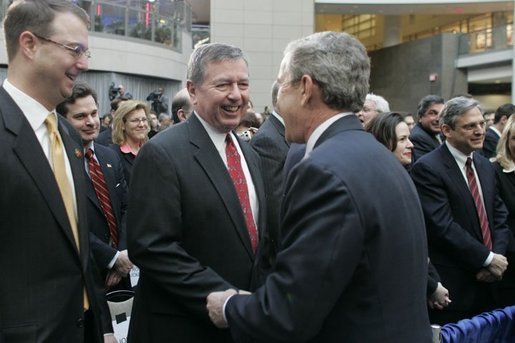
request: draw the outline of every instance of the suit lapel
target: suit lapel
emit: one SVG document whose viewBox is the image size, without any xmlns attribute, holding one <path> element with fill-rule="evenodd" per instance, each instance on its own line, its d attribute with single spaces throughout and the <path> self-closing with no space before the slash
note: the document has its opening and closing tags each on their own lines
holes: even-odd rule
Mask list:
<svg viewBox="0 0 515 343">
<path fill-rule="evenodd" d="M 49 209 L 59 224 L 60 227 L 75 251 L 77 251 L 71 228 L 68 219 L 65 208 L 54 174 L 37 138 L 31 126 L 19 108 L 1 86 L 0 89 L 0 102 L 3 108 L 2 113 L 6 129 L 16 136 L 14 141 L 13 150 L 24 167 L 33 180 L 46 202 Z"/>
<path fill-rule="evenodd" d="M 438 148 L 442 155 L 444 163 L 448 171 L 448 176 L 452 181 L 452 183 L 457 191 L 459 192 L 461 198 L 466 204 L 461 208 L 467 212 L 467 218 L 477 218 L 477 213 L 474 201 L 470 191 L 468 185 L 463 176 L 456 161 L 445 144 L 443 144 Z M 481 230 L 479 225 L 474 225 L 474 231 L 476 238 L 482 241 L 482 237 Z"/>
<path fill-rule="evenodd" d="M 190 142 L 197 150 L 194 157 L 202 168 L 208 177 L 221 198 L 238 234 L 248 253 L 253 259 L 254 257 L 245 221 L 237 195 L 230 176 L 225 165 L 220 157 L 218 152 L 201 123 L 194 114 L 186 122 L 189 126 Z"/>
</svg>

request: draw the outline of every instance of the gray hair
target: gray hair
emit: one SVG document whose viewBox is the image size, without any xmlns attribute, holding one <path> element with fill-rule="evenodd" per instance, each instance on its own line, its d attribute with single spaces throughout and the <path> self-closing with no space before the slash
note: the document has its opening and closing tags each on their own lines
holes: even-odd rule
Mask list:
<svg viewBox="0 0 515 343">
<path fill-rule="evenodd" d="M 367 94 L 366 99 L 367 100 L 374 102 L 376 106 L 376 111 L 379 113 L 383 113 L 390 112 L 390 110 L 389 103 L 381 96 L 372 93 L 368 93 L 370 94 Z"/>
<path fill-rule="evenodd" d="M 309 75 L 319 85 L 324 103 L 332 109 L 358 112 L 363 106 L 364 100 L 369 89 L 370 63 L 365 47 L 354 37 L 344 32 L 318 32 L 289 43 L 284 52 L 285 56 L 290 53 L 289 64 L 286 69 L 290 76 L 290 82 L 295 83 L 301 80 L 303 75 Z"/>
<path fill-rule="evenodd" d="M 200 85 L 204 82 L 207 65 L 212 62 L 218 62 L 226 60 L 232 60 L 243 59 L 247 65 L 248 63 L 244 56 L 243 51 L 239 48 L 231 45 L 218 43 L 212 43 L 208 44 L 204 44 L 197 47 L 192 53 L 188 62 L 187 75 L 187 79 L 191 81 L 195 85 Z"/>
<path fill-rule="evenodd" d="M 272 98 L 272 105 L 274 109 L 277 109 L 277 99 L 278 93 L 280 86 L 279 88 L 279 83 L 276 81 L 275 80 L 272 86 L 272 90 L 271 94 Z"/>
<path fill-rule="evenodd" d="M 459 116 L 472 109 L 477 107 L 480 109 L 478 101 L 472 98 L 461 96 L 453 98 L 446 102 L 440 114 L 439 121 L 440 125 L 446 124 L 447 125 L 454 129 L 457 120 Z"/>
</svg>

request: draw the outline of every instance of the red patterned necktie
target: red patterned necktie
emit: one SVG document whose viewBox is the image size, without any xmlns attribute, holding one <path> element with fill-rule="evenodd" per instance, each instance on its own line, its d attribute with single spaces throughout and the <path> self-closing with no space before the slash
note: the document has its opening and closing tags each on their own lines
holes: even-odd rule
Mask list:
<svg viewBox="0 0 515 343">
<path fill-rule="evenodd" d="M 475 174 L 471 166 L 472 164 L 472 159 L 469 157 L 466 162 L 466 174 L 469 186 L 477 211 L 480 223 L 483 240 L 484 244 L 488 249 L 492 250 L 492 243 L 490 230 L 488 220 L 484 206 L 480 196 Z"/>
<path fill-rule="evenodd" d="M 112 246 L 116 248 L 118 247 L 118 235 L 116 222 L 106 182 L 102 171 L 97 161 L 94 157 L 94 153 L 92 149 L 88 149 L 86 153 L 86 157 L 88 161 L 89 173 L 94 189 L 108 224 Z"/>
<path fill-rule="evenodd" d="M 249 234 L 252 248 L 255 254 L 258 243 L 258 237 L 256 225 L 253 216 L 250 204 L 248 188 L 245 176 L 241 164 L 240 156 L 231 138 L 230 134 L 227 134 L 226 139 L 226 153 L 228 170 L 236 190 L 245 219 L 247 230 Z"/>
</svg>

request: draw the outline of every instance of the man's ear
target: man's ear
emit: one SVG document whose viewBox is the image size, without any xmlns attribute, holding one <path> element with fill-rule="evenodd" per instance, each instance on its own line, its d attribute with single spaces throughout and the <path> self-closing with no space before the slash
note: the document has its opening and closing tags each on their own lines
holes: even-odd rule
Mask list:
<svg viewBox="0 0 515 343">
<path fill-rule="evenodd" d="M 308 75 L 303 75 L 299 82 L 299 86 L 301 93 L 301 105 L 305 105 L 309 102 L 313 95 L 314 87 L 316 86 L 314 80 Z"/>
<path fill-rule="evenodd" d="M 197 103 L 196 92 L 196 88 L 192 81 L 191 80 L 187 80 L 186 85 L 187 90 L 188 90 L 191 101 L 193 105 L 196 105 Z"/>
<path fill-rule="evenodd" d="M 25 31 L 20 34 L 19 39 L 19 44 L 18 53 L 22 53 L 27 58 L 32 59 L 36 53 L 37 49 L 37 41 L 36 43 L 37 38 L 29 31 Z"/>
<path fill-rule="evenodd" d="M 452 129 L 449 125 L 445 124 L 444 124 L 440 125 L 440 126 L 442 134 L 446 137 L 449 137 L 447 136 L 451 134 Z"/>
</svg>

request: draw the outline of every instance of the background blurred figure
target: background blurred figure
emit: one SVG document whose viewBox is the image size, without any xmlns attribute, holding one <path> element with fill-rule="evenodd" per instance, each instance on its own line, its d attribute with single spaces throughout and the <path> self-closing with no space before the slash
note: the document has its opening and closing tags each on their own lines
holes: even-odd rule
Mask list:
<svg viewBox="0 0 515 343">
<path fill-rule="evenodd" d="M 383 97 L 372 93 L 367 94 L 365 102 L 362 109 L 357 113 L 358 118 L 362 123 L 365 128 L 368 122 L 372 119 L 379 113 L 384 113 L 390 111 L 389 104 Z"/>
<path fill-rule="evenodd" d="M 251 112 L 247 111 L 241 119 L 239 124 L 234 131 L 243 141 L 249 142 L 258 130 L 261 124 L 255 112 Z"/>
<path fill-rule="evenodd" d="M 508 120 L 515 111 L 515 105 L 508 103 L 498 107 L 495 113 L 494 119 L 494 123 L 487 129 L 486 134 L 481 152 L 486 158 L 490 158 L 495 157 L 497 145 L 503 131 Z"/>
<path fill-rule="evenodd" d="M 413 163 L 425 154 L 433 150 L 441 145 L 442 141 L 440 134 L 439 114 L 444 106 L 444 100 L 442 97 L 435 95 L 427 95 L 419 102 L 417 110 L 418 122 L 412 130 L 410 138 L 414 146 L 413 153 Z"/>
<path fill-rule="evenodd" d="M 491 125 L 493 125 L 495 117 L 495 112 L 487 112 L 489 113 L 484 113 L 483 118 L 484 116 L 486 127 L 487 130 Z"/>
<path fill-rule="evenodd" d="M 133 99 L 133 95 L 130 92 L 126 91 L 125 86 L 121 84 L 118 87 L 118 98 L 124 98 L 129 99 L 127 100 Z"/>
<path fill-rule="evenodd" d="M 499 193 L 507 208 L 508 212 L 508 217 L 507 224 L 514 235 L 515 233 L 515 116 L 510 116 L 506 123 L 502 134 L 499 140 L 494 165 L 497 181 Z M 507 250 L 508 268 L 499 287 L 496 291 L 499 298 L 499 307 L 512 306 L 515 302 L 515 240 L 513 235 L 510 238 L 510 243 Z"/>
<path fill-rule="evenodd" d="M 112 122 L 112 116 L 110 113 L 106 113 L 101 119 L 100 132 L 101 132 L 110 127 Z"/>
<path fill-rule="evenodd" d="M 415 126 L 416 125 L 414 115 L 411 113 L 408 112 L 403 115 L 404 116 L 404 120 L 408 126 L 409 129 L 411 133 L 411 131 Z"/>
<path fill-rule="evenodd" d="M 149 131 L 148 135 L 149 139 L 151 138 L 159 132 L 159 121 L 155 112 L 151 111 L 150 110 L 149 117 L 150 119 L 149 124 Z"/>
<path fill-rule="evenodd" d="M 114 115 L 112 140 L 114 141 L 109 147 L 119 154 L 124 170 L 124 175 L 127 183 L 130 187 L 130 182 L 133 164 L 135 159 L 144 143 L 148 140 L 149 124 L 149 107 L 143 102 L 135 100 L 128 100 L 121 103 Z"/>
<path fill-rule="evenodd" d="M 108 146 L 113 143 L 112 139 L 112 135 L 114 116 L 121 102 L 126 101 L 129 99 L 124 97 L 122 98 L 117 98 L 113 99 L 110 103 L 111 111 L 110 113 L 112 118 L 110 126 L 101 132 L 95 140 L 96 143 L 106 146 Z"/>
<path fill-rule="evenodd" d="M 98 136 L 100 124 L 98 112 L 98 104 L 96 92 L 84 82 L 77 82 L 74 87 L 71 96 L 58 105 L 56 109 L 78 131 L 81 136 L 87 162 L 86 172 L 88 176 L 86 184 L 88 224 L 90 232 L 90 246 L 96 261 L 101 268 L 104 282 L 101 286 L 108 290 L 121 289 L 131 289 L 130 280 L 126 277 L 132 266 L 127 254 L 126 245 L 125 218 L 127 203 L 127 186 L 124 176 L 122 164 L 117 154 L 107 147 L 94 144 L 94 139 Z"/>
<path fill-rule="evenodd" d="M 164 94 L 164 89 L 161 87 L 152 92 L 147 96 L 146 100 L 151 102 L 151 107 L 150 105 L 151 110 L 158 114 L 164 113 L 168 114 L 169 113 L 168 104 L 168 99 Z"/>
<path fill-rule="evenodd" d="M 159 123 L 158 127 L 158 131 L 160 132 L 166 129 L 172 125 L 172 121 L 171 116 L 165 113 L 161 113 L 158 117 L 158 123 Z"/>
<path fill-rule="evenodd" d="M 242 142 L 232 132 L 246 111 L 249 94 L 249 79 L 247 63 L 240 49 L 229 45 L 215 43 L 198 46 L 193 52 L 188 65 L 187 86 L 195 111 L 183 124 L 175 125 L 153 137 L 143 148 L 136 162 L 129 196 L 128 239 L 130 259 L 142 270 L 136 293 L 129 332 L 129 341 L 133 343 L 173 342 L 178 343 L 229 343 L 233 341 L 228 330 L 219 330 L 210 323 L 205 306 L 208 292 L 230 288 L 253 289 L 255 263 L 259 258 L 258 246 L 265 226 L 266 209 L 259 157 L 248 144 Z"/>
<path fill-rule="evenodd" d="M 172 100 L 172 116 L 173 124 L 177 124 L 184 121 L 189 118 L 193 111 L 193 106 L 188 92 L 186 88 L 184 88 L 177 93 Z"/>
<path fill-rule="evenodd" d="M 265 259 L 263 267 L 267 270 L 273 266 L 278 246 L 280 211 L 283 189 L 283 168 L 290 144 L 285 140 L 285 133 L 284 120 L 280 115 L 280 111 L 277 104 L 277 96 L 279 88 L 279 84 L 275 81 L 272 86 L 271 97 L 272 99 L 273 111 L 251 140 L 251 145 L 254 149 L 261 157 L 266 199 L 267 199 L 267 228 L 262 244 L 264 251 L 262 255 Z"/>
<path fill-rule="evenodd" d="M 279 84 L 278 105 L 285 122 L 286 137 L 290 142 L 306 143 L 305 158 L 294 167 L 287 178 L 282 206 L 280 250 L 273 268 L 262 286 L 252 295 L 237 294 L 235 289 L 209 294 L 207 306 L 211 320 L 219 327 L 229 327 L 232 335 L 246 342 L 277 342 L 281 341 L 330 343 L 343 341 L 353 343 L 431 342 L 431 335 L 426 308 L 427 251 L 422 212 L 411 180 L 398 161 L 369 134 L 365 132 L 355 113 L 361 108 L 368 89 L 370 63 L 364 46 L 355 38 L 345 33 L 320 32 L 292 42 L 286 48 L 277 80 Z"/>
</svg>

